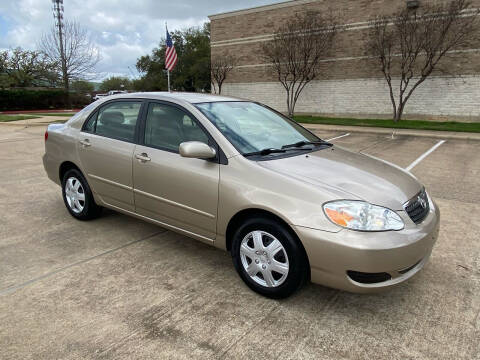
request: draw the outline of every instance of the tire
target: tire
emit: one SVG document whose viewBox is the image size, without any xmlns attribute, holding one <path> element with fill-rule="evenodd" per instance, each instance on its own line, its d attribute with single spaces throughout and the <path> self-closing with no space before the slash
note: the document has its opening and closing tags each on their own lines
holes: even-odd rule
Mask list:
<svg viewBox="0 0 480 360">
<path fill-rule="evenodd" d="M 242 280 L 254 291 L 266 297 L 277 299 L 288 297 L 303 285 L 308 275 L 308 263 L 304 249 L 286 227 L 278 221 L 265 217 L 246 220 L 236 231 L 232 240 L 232 256 L 234 265 Z"/>
<path fill-rule="evenodd" d="M 73 217 L 79 220 L 89 220 L 99 217 L 102 208 L 95 203 L 91 190 L 86 180 L 81 172 L 76 169 L 69 169 L 64 175 L 62 182 L 62 195 L 66 208 Z"/>
</svg>

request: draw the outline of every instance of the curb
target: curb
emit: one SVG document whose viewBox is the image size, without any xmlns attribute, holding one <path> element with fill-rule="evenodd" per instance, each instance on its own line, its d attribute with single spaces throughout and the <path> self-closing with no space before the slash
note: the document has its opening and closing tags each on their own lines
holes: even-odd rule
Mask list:
<svg viewBox="0 0 480 360">
<path fill-rule="evenodd" d="M 382 134 L 391 135 L 393 132 L 395 136 L 412 136 L 445 139 L 474 140 L 480 141 L 480 133 L 460 132 L 439 131 L 425 130 L 403 129 L 379 128 L 370 127 L 350 126 L 306 123 L 300 123 L 301 125 L 310 130 L 316 131 L 320 130 L 329 131 L 341 131 L 357 133 Z"/>
<path fill-rule="evenodd" d="M 58 120 L 56 121 L 49 122 L 45 122 L 25 123 L 19 123 L 15 121 L 7 122 L 0 122 L 0 127 L 3 126 L 12 126 L 29 127 L 40 126 L 44 126 L 56 123 L 59 123 Z"/>
</svg>

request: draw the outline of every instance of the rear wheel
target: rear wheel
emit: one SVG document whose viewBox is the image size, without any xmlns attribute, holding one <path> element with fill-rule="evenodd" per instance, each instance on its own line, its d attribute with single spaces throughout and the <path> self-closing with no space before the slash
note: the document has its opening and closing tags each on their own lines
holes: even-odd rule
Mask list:
<svg viewBox="0 0 480 360">
<path fill-rule="evenodd" d="M 91 191 L 86 181 L 81 172 L 76 169 L 71 169 L 66 172 L 62 180 L 62 193 L 65 205 L 66 205 L 67 209 L 72 216 L 80 220 L 87 220 L 95 218 L 100 215 L 101 209 L 95 202 Z"/>
<path fill-rule="evenodd" d="M 297 290 L 305 281 L 307 273 L 307 263 L 303 249 L 295 238 L 284 225 L 272 219 L 266 218 L 249 219 L 239 227 L 235 233 L 232 244 L 232 255 L 235 268 L 245 283 L 254 291 L 270 298 L 283 298 L 287 297 Z"/>
</svg>

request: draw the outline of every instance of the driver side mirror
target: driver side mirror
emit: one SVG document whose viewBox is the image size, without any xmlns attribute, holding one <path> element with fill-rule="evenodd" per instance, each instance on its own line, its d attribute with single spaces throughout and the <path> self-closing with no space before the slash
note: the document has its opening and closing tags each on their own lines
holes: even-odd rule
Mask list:
<svg viewBox="0 0 480 360">
<path fill-rule="evenodd" d="M 216 151 L 208 145 L 202 142 L 196 141 L 187 141 L 189 142 L 184 142 L 179 145 L 179 152 L 182 157 L 192 158 L 205 159 L 213 159 L 216 155 Z"/>
</svg>

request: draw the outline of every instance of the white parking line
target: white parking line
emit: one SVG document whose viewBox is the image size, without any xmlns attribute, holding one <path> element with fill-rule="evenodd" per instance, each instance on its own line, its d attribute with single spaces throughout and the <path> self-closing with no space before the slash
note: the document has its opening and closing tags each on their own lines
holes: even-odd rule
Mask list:
<svg viewBox="0 0 480 360">
<path fill-rule="evenodd" d="M 431 148 L 419 157 L 407 167 L 406 166 L 405 170 L 409 171 L 411 170 L 417 165 L 430 154 L 434 151 L 440 146 L 447 141 L 445 140 L 441 140 Z"/>
<path fill-rule="evenodd" d="M 327 141 L 330 141 L 345 137 L 350 135 L 350 133 L 346 133 L 346 134 L 339 136 L 329 139 L 325 140 Z"/>
</svg>

